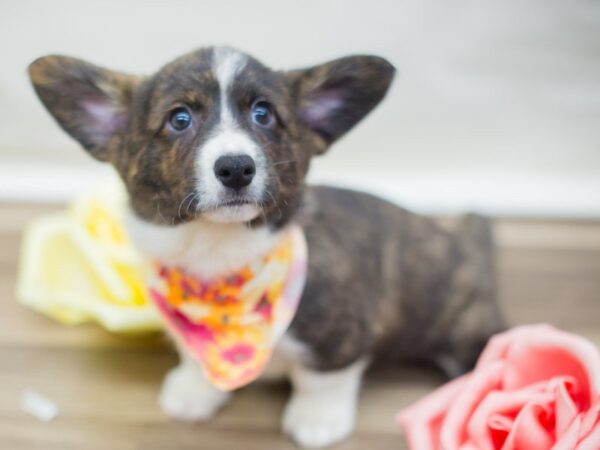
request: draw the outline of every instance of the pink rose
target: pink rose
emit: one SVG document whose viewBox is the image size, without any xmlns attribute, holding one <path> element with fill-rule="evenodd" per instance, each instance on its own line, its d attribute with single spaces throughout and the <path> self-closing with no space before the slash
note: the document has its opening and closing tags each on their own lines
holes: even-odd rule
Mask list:
<svg viewBox="0 0 600 450">
<path fill-rule="evenodd" d="M 398 420 L 406 433 L 410 448 L 414 450 L 568 450 L 600 450 L 600 353 L 592 343 L 581 337 L 561 331 L 547 325 L 534 325 L 518 327 L 493 337 L 482 354 L 474 371 L 450 382 L 399 413 Z"/>
</svg>

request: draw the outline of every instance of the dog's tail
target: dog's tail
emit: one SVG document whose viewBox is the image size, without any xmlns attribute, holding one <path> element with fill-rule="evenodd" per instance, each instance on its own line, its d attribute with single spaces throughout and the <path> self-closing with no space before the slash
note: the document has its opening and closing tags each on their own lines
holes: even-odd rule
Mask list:
<svg viewBox="0 0 600 450">
<path fill-rule="evenodd" d="M 460 225 L 458 233 L 461 244 L 465 257 L 465 262 L 471 269 L 476 276 L 475 278 L 479 294 L 485 296 L 496 297 L 496 248 L 494 240 L 493 224 L 491 219 L 482 215 L 471 213 L 464 216 Z"/>
<path fill-rule="evenodd" d="M 495 267 L 496 251 L 493 232 L 493 224 L 490 218 L 477 214 L 471 213 L 464 216 L 460 225 L 458 232 L 459 238 L 468 263 L 473 266 L 478 274 L 482 289 L 488 289 L 492 293 L 495 289 Z"/>
<path fill-rule="evenodd" d="M 487 216 L 471 213 L 464 216 L 461 224 L 459 233 L 468 251 L 488 257 L 493 256 L 494 250 L 493 225 L 491 220 Z"/>
</svg>

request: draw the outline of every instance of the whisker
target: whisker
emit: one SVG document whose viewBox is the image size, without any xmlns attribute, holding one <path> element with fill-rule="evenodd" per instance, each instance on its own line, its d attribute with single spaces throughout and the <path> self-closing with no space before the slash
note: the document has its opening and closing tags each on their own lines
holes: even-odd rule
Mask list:
<svg viewBox="0 0 600 450">
<path fill-rule="evenodd" d="M 192 192 L 190 193 L 184 197 L 180 204 L 178 208 L 178 217 L 180 220 L 182 219 L 181 214 L 181 209 L 184 203 L 190 196 L 194 196 L 196 192 Z"/>
<path fill-rule="evenodd" d="M 156 205 L 157 207 L 157 212 L 160 219 L 165 223 L 167 223 L 168 222 L 163 215 L 160 210 L 160 204 L 158 201 Z"/>
<path fill-rule="evenodd" d="M 263 220 L 265 224 L 267 223 L 267 219 L 264 207 L 264 202 L 260 202 L 262 203 L 259 203 L 260 214 L 263 219 Z"/>
<path fill-rule="evenodd" d="M 279 207 L 277 202 L 275 198 L 271 192 L 269 191 L 271 190 L 266 189 L 265 191 L 268 196 L 272 199 L 274 207 L 276 205 L 279 215 L 280 220 L 283 215 L 280 207 Z"/>
<path fill-rule="evenodd" d="M 298 161 L 296 160 L 286 160 L 284 161 L 279 161 L 272 164 L 272 166 L 283 165 L 281 164 L 295 163 Z"/>
<path fill-rule="evenodd" d="M 196 193 L 195 192 L 191 199 L 188 203 L 188 204 L 186 208 L 186 214 L 190 215 L 190 210 L 191 206 L 197 198 L 198 194 Z"/>
</svg>

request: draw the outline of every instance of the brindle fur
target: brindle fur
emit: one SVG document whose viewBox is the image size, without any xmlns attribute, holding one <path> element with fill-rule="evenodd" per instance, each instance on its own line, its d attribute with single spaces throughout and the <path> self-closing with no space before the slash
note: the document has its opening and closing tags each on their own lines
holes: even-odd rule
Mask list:
<svg viewBox="0 0 600 450">
<path fill-rule="evenodd" d="M 310 345 L 316 367 L 324 370 L 341 368 L 365 355 L 374 355 L 388 361 L 407 360 L 434 363 L 453 377 L 471 368 L 488 337 L 504 328 L 495 300 L 492 235 L 488 220 L 480 216 L 468 215 L 455 235 L 444 231 L 428 220 L 368 194 L 327 187 L 312 187 L 307 191 L 305 207 L 300 217 L 309 243 L 309 276 L 301 305 L 291 327 L 296 337 Z"/>
<path fill-rule="evenodd" d="M 390 63 L 378 57 L 354 56 L 307 69 L 288 72 L 270 70 L 250 57 L 231 87 L 232 108 L 240 124 L 250 132 L 252 126 L 245 118 L 254 99 L 263 97 L 276 107 L 277 127 L 252 133 L 266 153 L 270 175 L 262 206 L 264 214 L 248 226 L 278 228 L 297 220 L 305 229 L 309 247 L 309 275 L 303 298 L 291 328 L 292 334 L 310 348 L 315 368 L 323 370 L 341 368 L 366 355 L 386 355 L 395 359 L 419 359 L 437 363 L 454 376 L 471 366 L 488 337 L 503 327 L 494 298 L 493 256 L 490 225 L 484 218 L 469 216 L 456 234 L 446 233 L 429 221 L 375 197 L 361 193 L 325 187 L 305 187 L 304 182 L 311 158 L 322 153 L 382 101 L 395 73 Z M 176 225 L 202 216 L 194 190 L 196 153 L 219 119 L 221 93 L 210 66 L 215 51 L 208 47 L 178 58 L 148 78 L 119 74 L 73 58 L 54 56 L 38 59 L 29 68 L 35 90 L 61 126 L 98 159 L 109 162 L 117 169 L 128 189 L 132 209 L 140 218 L 160 224 Z M 189 105 L 195 117 L 195 133 L 177 137 L 164 132 L 167 113 L 180 104 Z M 340 95 L 344 101 L 335 116 L 313 123 L 305 108 L 319 95 Z M 109 129 L 94 129 L 81 102 L 86 99 L 100 101 L 119 112 Z"/>
</svg>

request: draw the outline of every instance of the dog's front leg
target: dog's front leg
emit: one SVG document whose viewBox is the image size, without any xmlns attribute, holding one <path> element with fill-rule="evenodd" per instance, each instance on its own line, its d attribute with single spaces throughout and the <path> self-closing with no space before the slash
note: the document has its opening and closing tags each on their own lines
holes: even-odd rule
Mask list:
<svg viewBox="0 0 600 450">
<path fill-rule="evenodd" d="M 298 363 L 292 367 L 290 376 L 293 389 L 292 396 L 285 409 L 282 424 L 283 430 L 301 446 L 314 448 L 327 446 L 346 438 L 353 431 L 356 414 L 358 397 L 362 375 L 368 363 L 364 360 L 360 360 L 343 369 L 334 371 L 321 372 L 313 370 Z"/>
<path fill-rule="evenodd" d="M 175 419 L 192 422 L 210 419 L 230 398 L 230 394 L 217 389 L 206 379 L 201 368 L 195 360 L 188 355 L 186 351 L 179 348 L 180 364 L 168 373 L 163 383 L 159 399 L 160 406 L 167 415 Z"/>
</svg>

